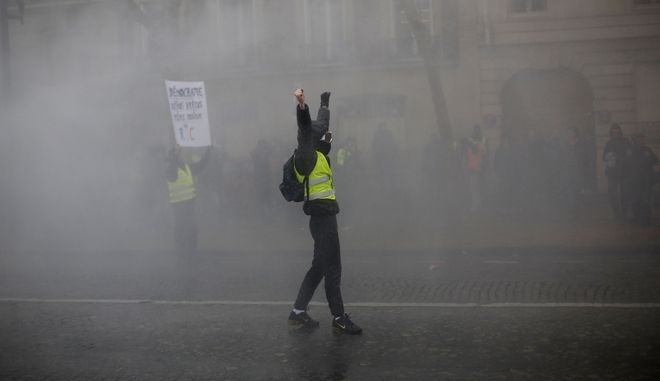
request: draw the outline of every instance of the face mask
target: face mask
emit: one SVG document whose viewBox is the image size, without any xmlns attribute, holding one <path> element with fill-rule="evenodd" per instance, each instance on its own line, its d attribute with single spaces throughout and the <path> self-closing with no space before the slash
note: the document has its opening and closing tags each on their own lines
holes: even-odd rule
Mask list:
<svg viewBox="0 0 660 381">
<path fill-rule="evenodd" d="M 325 141 L 321 140 L 317 143 L 316 149 L 320 152 L 327 156 L 329 153 L 331 149 L 331 144 Z"/>
</svg>

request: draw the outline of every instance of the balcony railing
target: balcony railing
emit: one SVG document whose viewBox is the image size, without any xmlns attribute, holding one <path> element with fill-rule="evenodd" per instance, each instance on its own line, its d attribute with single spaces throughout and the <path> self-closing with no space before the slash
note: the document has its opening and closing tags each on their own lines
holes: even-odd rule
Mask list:
<svg viewBox="0 0 660 381">
<path fill-rule="evenodd" d="M 303 69 L 328 66 L 371 66 L 401 64 L 417 64 L 421 62 L 421 57 L 418 53 L 417 49 L 410 45 L 412 41 L 403 42 L 392 39 L 379 39 L 381 40 L 340 41 L 327 44 L 306 44 L 283 46 L 277 48 L 262 46 L 239 49 L 231 54 L 223 54 L 219 61 L 223 68 L 257 70 L 261 69 L 268 70 L 283 68 L 294 68 Z M 438 44 L 438 50 L 442 49 Z M 438 57 L 442 57 L 439 51 Z"/>
</svg>

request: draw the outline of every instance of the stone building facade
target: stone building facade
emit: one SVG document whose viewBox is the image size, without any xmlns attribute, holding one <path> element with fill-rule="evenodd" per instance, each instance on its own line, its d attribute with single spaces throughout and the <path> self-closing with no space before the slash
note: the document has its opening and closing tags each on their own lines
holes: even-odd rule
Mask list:
<svg viewBox="0 0 660 381">
<path fill-rule="evenodd" d="M 660 2 L 651 0 L 583 0 L 579 1 L 559 0 L 495 0 L 480 2 L 483 29 L 480 52 L 480 109 L 484 119 L 498 122 L 500 131 L 509 129 L 527 134 L 531 131 L 550 135 L 565 127 L 578 127 L 592 144 L 593 170 L 602 188 L 601 151 L 608 137 L 608 129 L 613 122 L 621 124 L 626 134 L 644 132 L 657 151 L 660 147 L 660 110 L 657 90 L 660 86 Z"/>
</svg>

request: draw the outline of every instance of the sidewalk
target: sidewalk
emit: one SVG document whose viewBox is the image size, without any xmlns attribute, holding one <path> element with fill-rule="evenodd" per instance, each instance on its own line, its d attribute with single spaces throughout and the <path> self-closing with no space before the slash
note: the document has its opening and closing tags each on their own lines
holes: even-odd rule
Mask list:
<svg viewBox="0 0 660 381">
<path fill-rule="evenodd" d="M 550 246 L 555 247 L 601 247 L 660 246 L 660 210 L 655 209 L 652 225 L 647 227 L 613 221 L 605 194 L 589 195 L 576 221 L 556 218 L 532 221 L 512 218 L 485 211 L 465 217 L 454 229 L 443 228 L 410 216 L 396 221 L 375 221 L 346 226 L 339 214 L 340 236 L 343 250 L 417 250 L 483 248 L 530 247 Z M 244 223 L 226 227 L 221 231 L 203 231 L 200 235 L 200 248 L 210 250 L 224 249 L 245 251 L 256 250 L 309 250 L 313 245 L 307 226 L 307 218 L 303 218 L 298 226 L 271 224 Z"/>
<path fill-rule="evenodd" d="M 368 210 L 348 207 L 337 216 L 342 251 L 347 251 L 448 250 L 529 247 L 619 247 L 660 247 L 660 207 L 654 210 L 651 226 L 644 227 L 629 223 L 621 223 L 614 220 L 605 193 L 585 196 L 583 206 L 576 220 L 571 220 L 551 215 L 546 218 L 528 219 L 517 218 L 487 210 L 465 216 L 449 228 L 437 222 L 442 219 L 421 211 L 407 210 L 389 211 L 389 216 L 371 215 Z M 278 206 L 282 215 L 278 214 L 270 221 L 247 215 L 237 218 L 226 216 L 223 224 L 218 224 L 217 211 L 202 213 L 202 206 L 198 205 L 199 250 L 242 252 L 311 251 L 313 245 L 308 226 L 309 218 L 302 213 L 300 204 L 291 203 Z M 127 228 L 122 239 L 109 239 L 110 235 L 91 240 L 85 245 L 78 245 L 74 249 L 80 251 L 117 251 L 171 251 L 174 244 L 169 221 L 163 221 L 162 225 L 153 224 L 153 229 L 138 228 L 133 231 Z M 31 243 L 24 250 L 41 250 L 45 248 Z"/>
</svg>

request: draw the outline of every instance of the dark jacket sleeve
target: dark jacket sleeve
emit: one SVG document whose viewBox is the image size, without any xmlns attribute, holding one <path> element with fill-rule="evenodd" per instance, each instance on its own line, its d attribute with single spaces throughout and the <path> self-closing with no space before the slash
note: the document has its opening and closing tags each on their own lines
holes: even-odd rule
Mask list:
<svg viewBox="0 0 660 381">
<path fill-rule="evenodd" d="M 651 149 L 647 147 L 647 149 L 649 153 L 649 163 L 651 166 L 652 167 L 658 164 L 659 162 L 659 160 L 657 156 L 652 149 Z"/>
<path fill-rule="evenodd" d="M 319 109 L 316 121 L 312 121 L 310 115 L 309 108 L 306 104 L 304 108 L 296 107 L 297 113 L 298 134 L 297 136 L 298 144 L 295 163 L 296 169 L 302 174 L 306 176 L 312 171 L 316 163 L 316 144 L 324 133 L 328 130 L 329 120 L 329 111 L 325 106 Z"/>
<path fill-rule="evenodd" d="M 166 173 L 166 177 L 169 182 L 173 182 L 177 180 L 178 174 L 178 166 L 176 158 L 172 155 L 168 155 L 168 159 Z"/>
<path fill-rule="evenodd" d="M 191 164 L 190 165 L 191 172 L 195 175 L 204 169 L 207 165 L 209 161 L 211 151 L 209 146 L 209 148 L 207 148 L 202 157 L 199 161 Z"/>
</svg>

